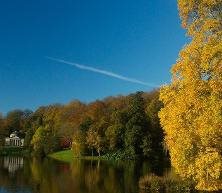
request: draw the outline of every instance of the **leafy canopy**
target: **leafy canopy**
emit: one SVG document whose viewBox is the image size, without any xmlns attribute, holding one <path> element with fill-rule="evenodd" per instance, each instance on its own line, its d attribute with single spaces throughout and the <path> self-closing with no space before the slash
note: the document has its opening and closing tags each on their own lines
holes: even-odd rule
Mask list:
<svg viewBox="0 0 222 193">
<path fill-rule="evenodd" d="M 172 83 L 166 86 L 161 89 L 160 98 L 163 102 L 164 106 L 159 115 L 166 134 L 165 140 L 170 153 L 172 164 L 180 175 L 185 178 L 191 178 L 196 181 L 196 189 L 209 190 L 218 190 L 222 189 L 222 0 L 178 0 L 178 4 L 183 27 L 187 30 L 187 34 L 191 37 L 191 41 L 180 53 L 177 62 L 172 69 Z"/>
</svg>

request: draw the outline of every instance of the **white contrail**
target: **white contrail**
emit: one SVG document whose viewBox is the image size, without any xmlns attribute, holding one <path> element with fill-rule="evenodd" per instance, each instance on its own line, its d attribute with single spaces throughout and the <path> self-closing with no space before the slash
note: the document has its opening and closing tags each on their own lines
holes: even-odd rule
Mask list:
<svg viewBox="0 0 222 193">
<path fill-rule="evenodd" d="M 96 68 L 88 66 L 75 63 L 61 59 L 50 57 L 47 56 L 46 58 L 57 62 L 68 64 L 77 68 L 84 70 L 91 71 L 97 73 L 104 74 L 104 75 L 112 77 L 126 81 L 139 84 L 155 88 L 155 87 L 159 87 L 159 85 L 157 85 L 150 83 L 144 82 L 136 79 L 123 76 L 109 71 L 103 70 Z"/>
</svg>

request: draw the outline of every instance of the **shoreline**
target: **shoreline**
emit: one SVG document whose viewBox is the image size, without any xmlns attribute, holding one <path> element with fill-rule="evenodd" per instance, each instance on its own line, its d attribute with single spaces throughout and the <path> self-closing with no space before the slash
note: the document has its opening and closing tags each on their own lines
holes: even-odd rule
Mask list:
<svg viewBox="0 0 222 193">
<path fill-rule="evenodd" d="M 109 159 L 105 159 L 104 156 L 76 156 L 74 155 L 72 150 L 70 149 L 68 150 L 64 150 L 53 153 L 50 154 L 45 157 L 47 157 L 51 158 L 55 160 L 64 162 L 69 163 L 70 163 L 75 160 L 102 160 L 106 161 Z"/>
<path fill-rule="evenodd" d="M 26 156 L 30 154 L 28 153 L 30 153 L 28 149 L 24 147 L 14 147 L 8 146 L 10 147 L 5 146 L 1 146 L 3 147 L 0 147 L 0 156 Z"/>
<path fill-rule="evenodd" d="M 125 154 L 121 154 L 121 151 L 118 151 L 113 153 L 105 154 L 101 156 L 89 156 L 91 155 L 83 156 L 75 156 L 75 155 L 71 149 L 67 149 L 69 150 L 64 150 L 52 153 L 47 155 L 46 157 L 48 157 L 58 161 L 67 162 L 65 163 L 70 163 L 75 160 L 92 160 L 109 161 L 115 162 L 118 161 L 135 161 L 144 160 L 138 156 L 139 157 L 134 157 L 130 158 L 126 156 L 123 155 Z"/>
</svg>

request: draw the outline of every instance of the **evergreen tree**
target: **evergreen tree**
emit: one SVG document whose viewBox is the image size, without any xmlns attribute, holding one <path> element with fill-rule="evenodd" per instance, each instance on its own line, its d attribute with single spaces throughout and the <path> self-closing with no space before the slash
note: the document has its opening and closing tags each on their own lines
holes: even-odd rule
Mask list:
<svg viewBox="0 0 222 193">
<path fill-rule="evenodd" d="M 148 144 L 146 140 L 147 138 L 146 136 L 150 135 L 148 128 L 148 123 L 145 111 L 145 107 L 144 100 L 142 97 L 142 92 L 137 92 L 136 94 L 132 95 L 131 96 L 128 112 L 128 121 L 126 125 L 125 140 L 125 144 L 126 152 L 130 155 L 128 156 L 135 157 L 136 155 L 140 155 L 143 153 L 143 149 L 146 148 L 150 148 L 146 146 L 148 145 L 142 144 L 144 143 Z M 145 153 L 148 150 L 144 150 Z"/>
<path fill-rule="evenodd" d="M 108 146 L 108 148 L 111 152 L 112 151 L 118 150 L 123 148 L 124 144 L 124 139 L 125 127 L 127 120 L 127 114 L 125 111 L 121 110 L 115 110 L 112 114 L 111 119 L 111 123 L 109 127 L 107 129 L 105 133 Z"/>
</svg>

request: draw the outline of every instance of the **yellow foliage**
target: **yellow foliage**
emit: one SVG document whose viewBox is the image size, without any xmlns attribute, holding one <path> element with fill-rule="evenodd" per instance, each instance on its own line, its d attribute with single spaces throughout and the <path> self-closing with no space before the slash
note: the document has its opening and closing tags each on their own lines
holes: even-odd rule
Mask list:
<svg viewBox="0 0 222 193">
<path fill-rule="evenodd" d="M 164 104 L 164 108 L 160 111 L 159 116 L 166 135 L 165 139 L 171 158 L 172 165 L 180 176 L 187 178 L 192 178 L 196 183 L 196 188 L 202 190 L 222 190 L 222 0 L 178 0 L 178 5 L 183 26 L 187 29 L 187 33 L 192 39 L 190 43 L 180 52 L 177 62 L 172 69 L 172 80 L 171 84 L 163 87 L 160 93 L 160 98 Z"/>
</svg>

